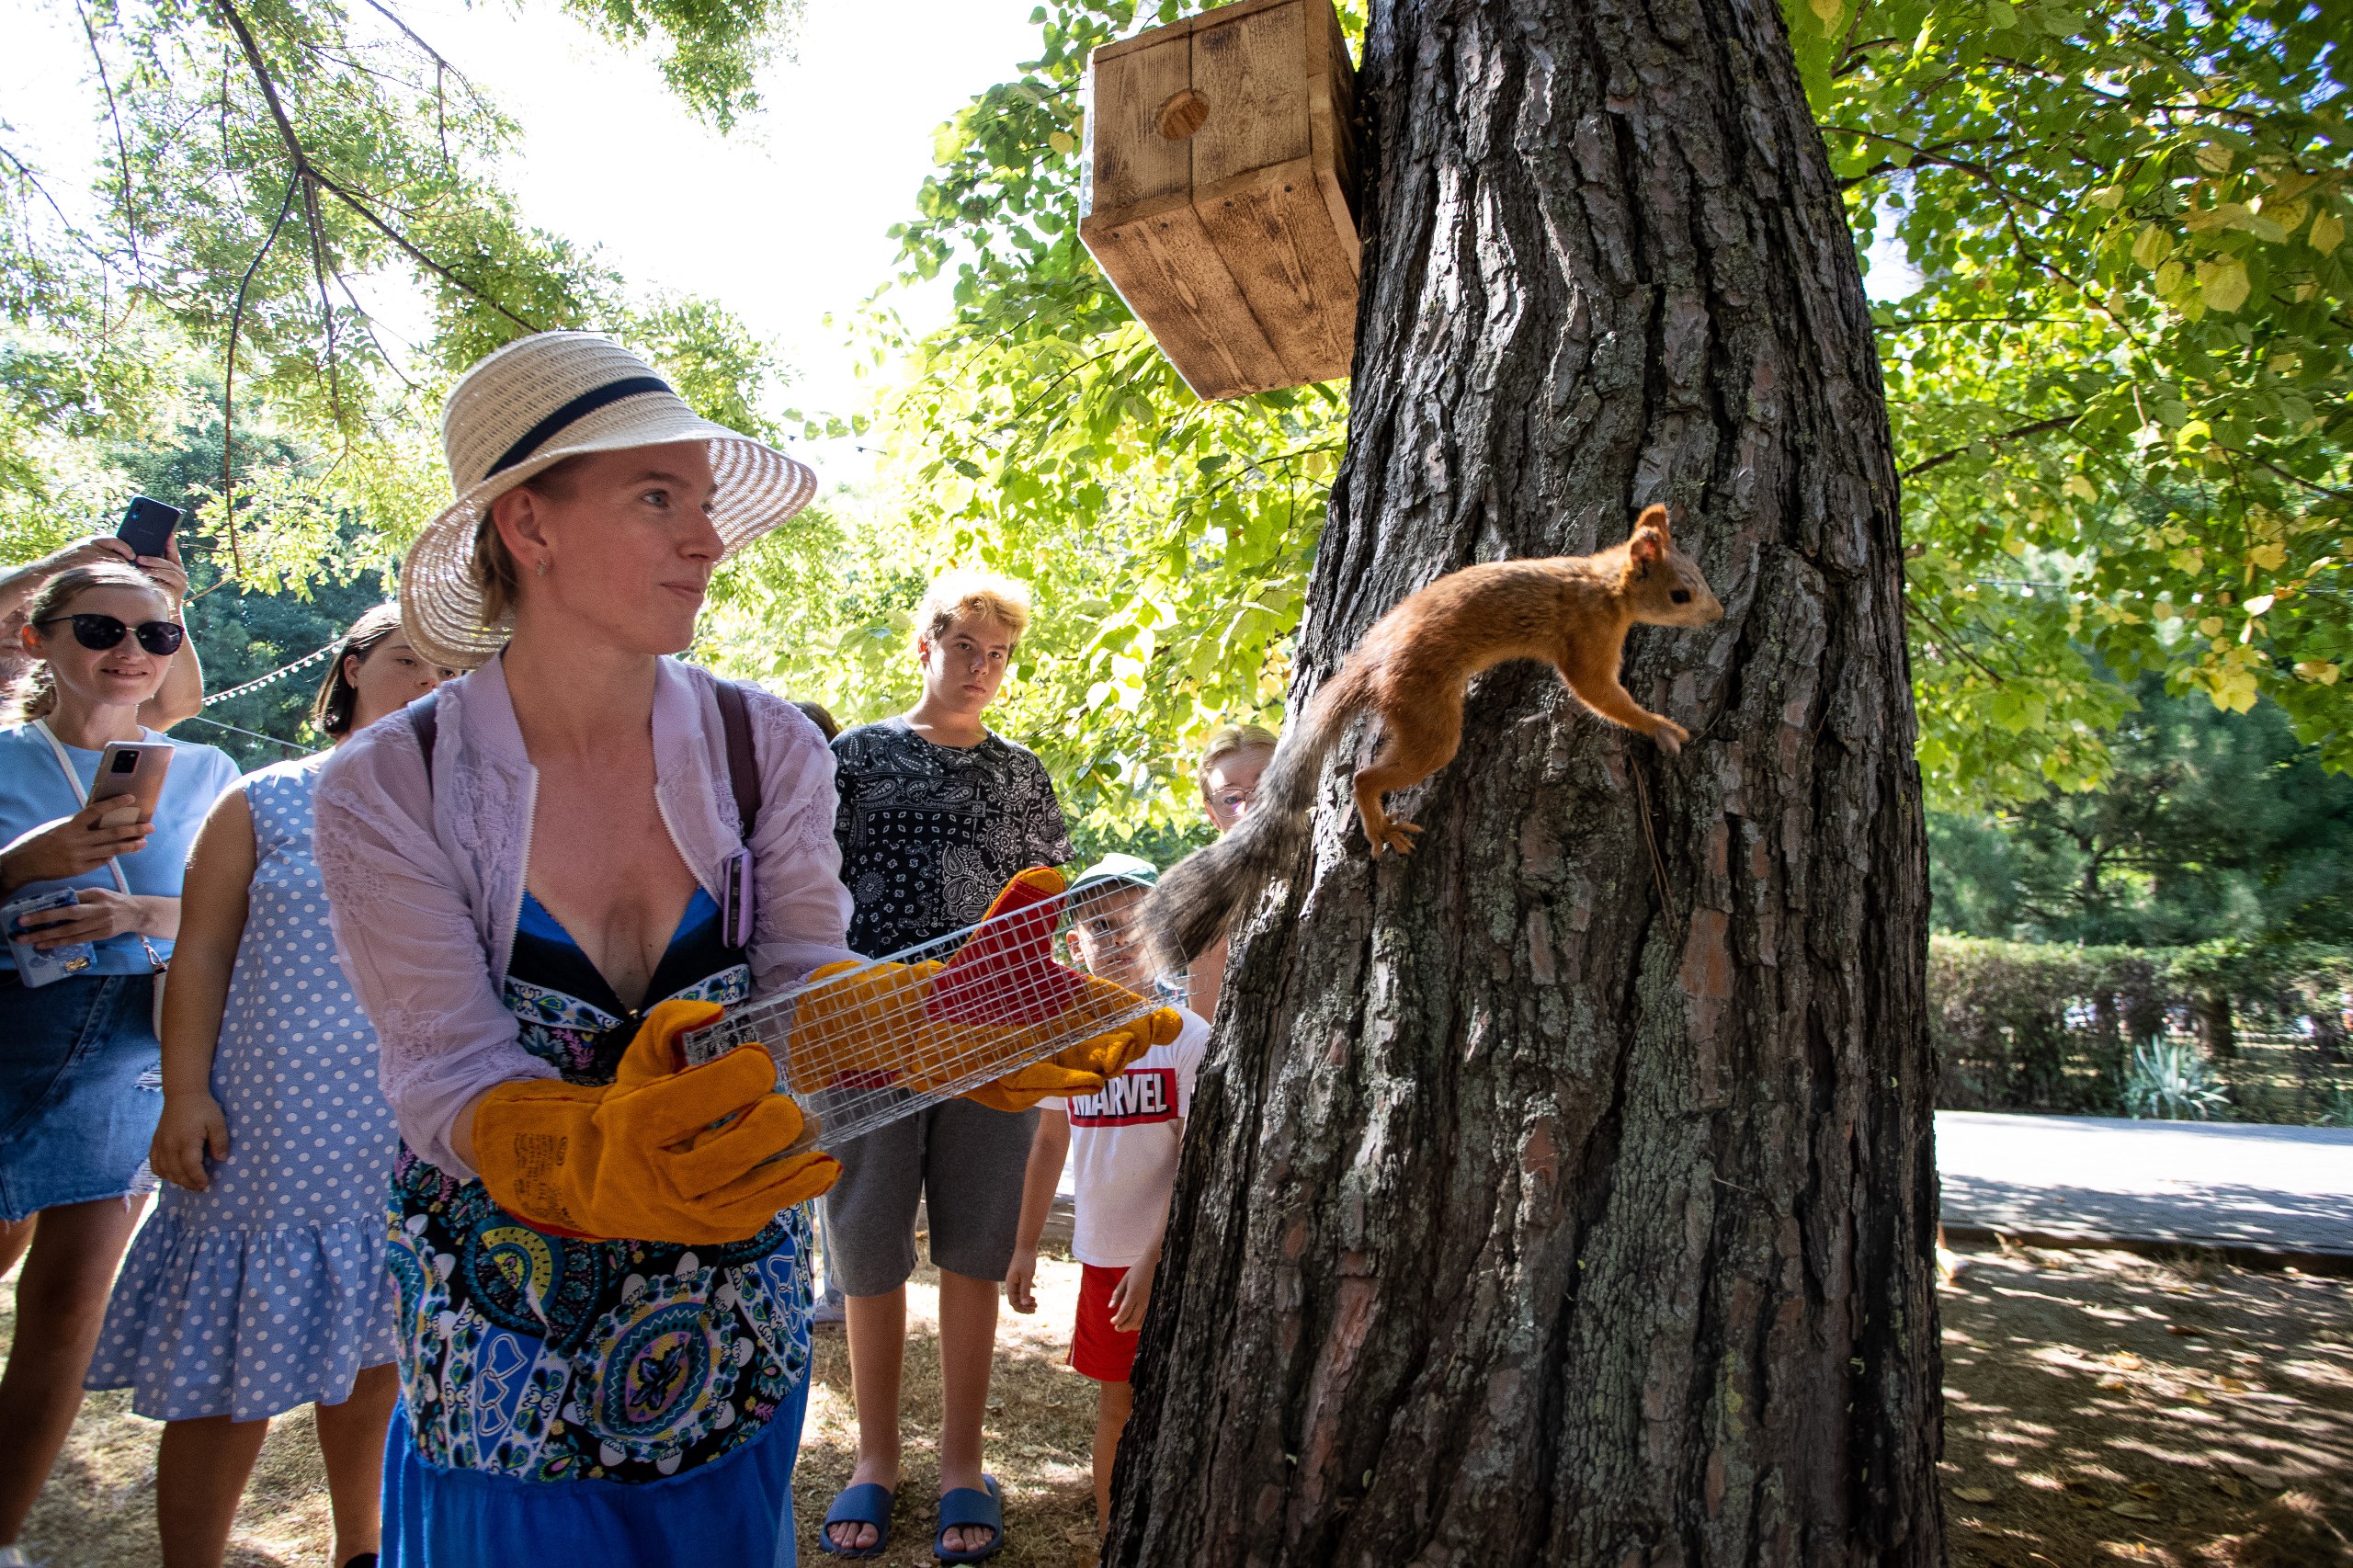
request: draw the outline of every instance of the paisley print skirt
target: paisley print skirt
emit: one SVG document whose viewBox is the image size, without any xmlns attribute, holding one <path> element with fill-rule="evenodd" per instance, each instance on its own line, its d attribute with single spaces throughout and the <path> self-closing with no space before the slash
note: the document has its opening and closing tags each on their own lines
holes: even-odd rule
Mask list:
<svg viewBox="0 0 2353 1568">
<path fill-rule="evenodd" d="M 537 1482 L 654 1483 L 716 1460 L 754 1439 L 806 1380 L 811 1306 L 810 1220 L 803 1205 L 745 1242 L 715 1246 L 569 1238 L 539 1232 L 499 1207 L 479 1181 L 459 1182 L 403 1148 L 395 1168 L 389 1258 L 398 1294 L 400 1371 L 415 1449 L 427 1465 Z"/>
</svg>

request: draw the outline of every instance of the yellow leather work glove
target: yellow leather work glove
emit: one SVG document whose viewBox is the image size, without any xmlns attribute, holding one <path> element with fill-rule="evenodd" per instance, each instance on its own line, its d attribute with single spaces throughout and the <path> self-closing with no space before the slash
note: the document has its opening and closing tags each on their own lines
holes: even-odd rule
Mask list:
<svg viewBox="0 0 2353 1568">
<path fill-rule="evenodd" d="M 929 981 L 941 966 L 936 960 L 909 965 L 844 960 L 824 966 L 810 974 L 811 989 L 796 1002 L 794 1021 L 785 1049 L 786 1079 L 794 1094 L 839 1088 L 881 1088 L 897 1082 L 912 1064 L 921 1063 L 940 1049 L 925 1007 Z M 821 983 L 854 971 L 865 971 L 854 979 Z"/>
<path fill-rule="evenodd" d="M 706 1245 L 749 1239 L 772 1221 L 779 1211 L 829 1188 L 840 1172 L 837 1161 L 818 1152 L 771 1161 L 801 1135 L 805 1119 L 791 1099 L 775 1091 L 775 1065 L 766 1051 L 748 1044 L 701 1066 L 680 1071 L 679 1035 L 715 1021 L 724 1010 L 713 1003 L 670 1001 L 652 1010 L 624 1055 L 612 1085 L 599 1087 L 538 1080 L 502 1084 L 481 1097 L 472 1120 L 475 1164 L 491 1196 L 511 1213 L 545 1231 L 585 1237 Z"/>
<path fill-rule="evenodd" d="M 1013 1072 L 961 1096 L 993 1109 L 1015 1113 L 1029 1109 L 1045 1097 L 1095 1094 L 1154 1046 L 1172 1042 L 1181 1030 L 1181 1017 L 1175 1010 L 1163 1008 L 1135 1022 L 1072 1045 L 1044 1060 Z"/>
</svg>

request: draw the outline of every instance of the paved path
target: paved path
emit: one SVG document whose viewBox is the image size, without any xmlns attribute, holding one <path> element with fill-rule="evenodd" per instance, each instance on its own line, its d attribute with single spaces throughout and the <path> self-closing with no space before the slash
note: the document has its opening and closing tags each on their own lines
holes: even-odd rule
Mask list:
<svg viewBox="0 0 2353 1568">
<path fill-rule="evenodd" d="M 2237 1246 L 2353 1256 L 2353 1130 L 1942 1111 L 1935 1116 L 1945 1223 L 2063 1236 Z"/>
</svg>

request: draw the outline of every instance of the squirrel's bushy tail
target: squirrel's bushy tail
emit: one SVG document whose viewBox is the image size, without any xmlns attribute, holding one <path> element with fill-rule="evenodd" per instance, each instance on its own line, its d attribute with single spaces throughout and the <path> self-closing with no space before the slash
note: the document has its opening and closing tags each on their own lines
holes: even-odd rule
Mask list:
<svg viewBox="0 0 2353 1568">
<path fill-rule="evenodd" d="M 1162 877 L 1142 912 L 1156 959 L 1169 970 L 1185 966 L 1216 939 L 1241 901 L 1277 869 L 1302 839 L 1324 762 L 1350 720 L 1370 704 L 1370 687 L 1359 673 L 1346 665 L 1315 697 L 1304 722 L 1291 728 L 1282 737 L 1261 778 L 1254 803 L 1241 822 L 1222 838 L 1185 858 Z"/>
</svg>

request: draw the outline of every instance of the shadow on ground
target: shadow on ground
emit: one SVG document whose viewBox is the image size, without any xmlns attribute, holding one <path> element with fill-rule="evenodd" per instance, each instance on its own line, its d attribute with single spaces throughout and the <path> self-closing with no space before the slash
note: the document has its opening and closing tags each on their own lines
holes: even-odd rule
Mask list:
<svg viewBox="0 0 2353 1568">
<path fill-rule="evenodd" d="M 2252 1273 L 2188 1256 L 2171 1262 L 2108 1252 L 1989 1247 L 1962 1251 L 1961 1271 L 1942 1294 L 1948 1392 L 1944 1495 L 1956 1568 L 2100 1568 L 2115 1562 L 2179 1568 L 2320 1568 L 2353 1561 L 2353 1284 L 2293 1275 Z M 1000 1568 L 1078 1568 L 1095 1559 L 1089 1460 L 1095 1387 L 1063 1365 L 1080 1270 L 1065 1259 L 1041 1261 L 1037 1315 L 1004 1314 L 988 1428 L 989 1463 L 1006 1494 L 1007 1540 Z M 131 1415 L 125 1394 L 93 1395 L 26 1535 L 31 1555 L 58 1568 L 148 1568 L 158 1561 L 151 1500 L 157 1426 Z M 276 1423 L 239 1519 L 232 1568 L 312 1568 L 327 1561 L 330 1515 L 308 1415 Z M 929 1563 L 937 1484 L 937 1277 L 924 1269 L 911 1286 L 906 1392 L 906 1467 L 885 1568 Z M 794 1489 L 802 1562 L 816 1564 L 819 1520 L 855 1463 L 855 1433 L 846 1348 L 839 1328 L 818 1330 L 809 1418 Z M 0 1345 L 11 1331 L 12 1291 L 0 1285 Z"/>
<path fill-rule="evenodd" d="M 1942 1294 L 1947 1391 L 1946 1504 L 1953 1562 L 1963 1568 L 2024 1568 L 2133 1562 L 2225 1568 L 2313 1568 L 2353 1560 L 2353 1288 L 2336 1280 L 2240 1270 L 2193 1254 L 2161 1261 L 2116 1252 L 1992 1247 L 1961 1252 L 1961 1267 Z"/>
<path fill-rule="evenodd" d="M 2168 1181 L 2161 1192 L 2146 1194 L 2005 1180 L 1976 1175 L 1945 1174 L 1941 1178 L 1945 1219 L 1987 1229 L 2073 1235 L 2164 1238 L 2207 1245 L 2245 1244 L 2291 1252 L 2304 1249 L 2353 1251 L 2353 1194 L 2300 1193 L 2245 1184 Z"/>
</svg>

